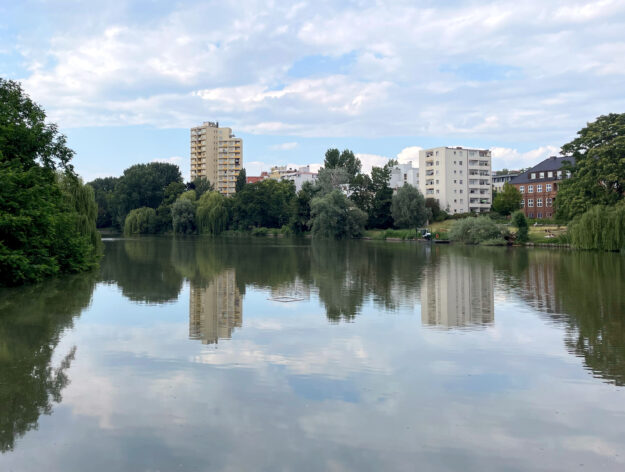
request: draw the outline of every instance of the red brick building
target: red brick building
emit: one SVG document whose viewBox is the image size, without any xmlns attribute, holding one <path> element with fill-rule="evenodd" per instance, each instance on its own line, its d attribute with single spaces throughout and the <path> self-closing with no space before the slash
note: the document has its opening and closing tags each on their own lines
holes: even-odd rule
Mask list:
<svg viewBox="0 0 625 472">
<path fill-rule="evenodd" d="M 246 183 L 251 184 L 249 183 L 254 183 L 259 182 L 268 178 L 269 178 L 268 172 L 261 172 L 261 176 L 250 176 L 246 177 Z"/>
<path fill-rule="evenodd" d="M 570 157 L 560 157 L 552 156 L 511 180 L 510 184 L 515 186 L 523 196 L 521 207 L 526 217 L 539 219 L 548 218 L 553 218 L 554 214 L 554 203 L 561 181 L 569 177 L 568 172 L 563 170 L 562 167 L 565 161 L 574 165 L 574 158 Z"/>
</svg>

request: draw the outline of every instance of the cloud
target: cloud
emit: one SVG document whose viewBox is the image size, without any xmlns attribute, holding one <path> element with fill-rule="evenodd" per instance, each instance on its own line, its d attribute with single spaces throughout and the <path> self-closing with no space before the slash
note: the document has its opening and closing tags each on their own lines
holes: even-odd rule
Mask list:
<svg viewBox="0 0 625 472">
<path fill-rule="evenodd" d="M 184 158 L 180 156 L 171 156 L 173 157 L 165 158 L 156 158 L 151 161 L 153 162 L 157 162 L 174 164 L 179 166 L 183 162 Z"/>
<path fill-rule="evenodd" d="M 560 155 L 560 149 L 555 146 L 550 145 L 544 146 L 525 152 L 520 152 L 516 149 L 497 147 L 491 148 L 492 158 L 492 170 L 498 170 L 505 168 L 512 170 L 522 168 L 532 167 L 548 157 L 555 155 Z"/>
<path fill-rule="evenodd" d="M 387 157 L 374 154 L 356 153 L 355 156 L 361 161 L 362 165 L 362 172 L 370 175 L 372 167 L 382 167 L 388 162 L 389 158 Z"/>
<path fill-rule="evenodd" d="M 270 146 L 270 149 L 275 150 L 291 150 L 295 149 L 298 145 L 298 143 L 296 142 L 285 142 L 287 143 L 278 144 Z"/>
<path fill-rule="evenodd" d="M 417 146 L 411 146 L 406 148 L 405 148 L 397 154 L 397 160 L 401 163 L 406 163 L 412 161 L 413 167 L 418 167 L 419 151 L 424 148 Z"/>
</svg>

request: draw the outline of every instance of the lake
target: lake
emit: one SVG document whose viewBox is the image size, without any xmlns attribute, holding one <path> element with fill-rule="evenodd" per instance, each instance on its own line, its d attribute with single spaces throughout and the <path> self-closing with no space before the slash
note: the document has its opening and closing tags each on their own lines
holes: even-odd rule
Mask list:
<svg viewBox="0 0 625 472">
<path fill-rule="evenodd" d="M 108 239 L 99 272 L 53 279 L 37 285 L 0 291 L 0 471 L 382 471 L 432 471 L 625 470 L 625 256 L 616 254 L 516 248 L 491 248 L 369 241 L 329 242 L 265 238 L 261 239 L 152 238 Z"/>
</svg>

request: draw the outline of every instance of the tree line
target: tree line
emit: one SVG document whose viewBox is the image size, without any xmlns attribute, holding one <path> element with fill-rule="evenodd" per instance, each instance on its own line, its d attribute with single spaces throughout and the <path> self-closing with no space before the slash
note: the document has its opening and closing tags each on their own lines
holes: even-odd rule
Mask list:
<svg viewBox="0 0 625 472">
<path fill-rule="evenodd" d="M 93 188 L 98 208 L 97 227 L 114 227 L 128 234 L 153 234 L 164 233 L 217 235 L 227 230 L 250 231 L 260 228 L 277 228 L 285 233 L 296 234 L 311 232 L 314 236 L 338 239 L 360 237 L 366 228 L 418 228 L 429 219 L 443 214 L 435 199 L 425 200 L 416 187 L 406 185 L 394 194 L 390 186 L 391 168 L 397 162 L 391 161 L 383 167 L 374 167 L 370 176 L 361 172 L 361 161 L 349 150 L 329 149 L 325 155 L 324 166 L 319 170 L 317 182 L 306 182 L 298 193 L 292 182 L 269 179 L 247 185 L 244 171 L 238 176 L 235 196 L 226 197 L 215 191 L 212 184 L 205 178 L 197 178 L 185 184 L 177 166 L 164 163 L 137 164 L 126 169 L 121 177 L 98 178 L 88 184 Z"/>
</svg>

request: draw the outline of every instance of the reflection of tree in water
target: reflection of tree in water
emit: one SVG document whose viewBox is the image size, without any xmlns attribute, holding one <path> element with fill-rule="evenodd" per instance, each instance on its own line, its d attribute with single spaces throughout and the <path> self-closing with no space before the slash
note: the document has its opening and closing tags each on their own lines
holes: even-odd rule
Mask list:
<svg viewBox="0 0 625 472">
<path fill-rule="evenodd" d="M 133 301 L 152 303 L 161 303 L 176 300 L 182 287 L 183 276 L 172 265 L 172 247 L 175 241 L 170 238 L 138 238 L 125 240 L 110 241 L 105 244 L 105 256 L 102 260 L 100 272 L 102 280 L 111 283 L 116 283 L 126 297 Z"/>
<path fill-rule="evenodd" d="M 64 330 L 71 327 L 74 319 L 90 302 L 97 273 L 89 273 L 49 280 L 37 285 L 0 291 L 0 377 L 0 452 L 12 450 L 17 439 L 32 429 L 36 429 L 39 415 L 51 413 L 53 402 L 61 402 L 61 392 L 69 382 L 67 371 L 75 354 L 75 346 L 65 355 L 57 368 L 51 365 L 52 357 Z"/>
<path fill-rule="evenodd" d="M 546 312 L 552 321 L 566 326 L 567 332 L 565 343 L 571 353 L 584 359 L 585 364 L 595 375 L 619 386 L 625 385 L 625 291 L 622 284 L 625 279 L 625 257 L 616 254 L 576 251 L 548 251 L 538 250 L 526 251 L 520 250 L 515 257 L 498 259 L 498 265 L 507 269 L 518 280 L 510 283 L 518 284 L 523 298 L 536 309 Z"/>
</svg>

